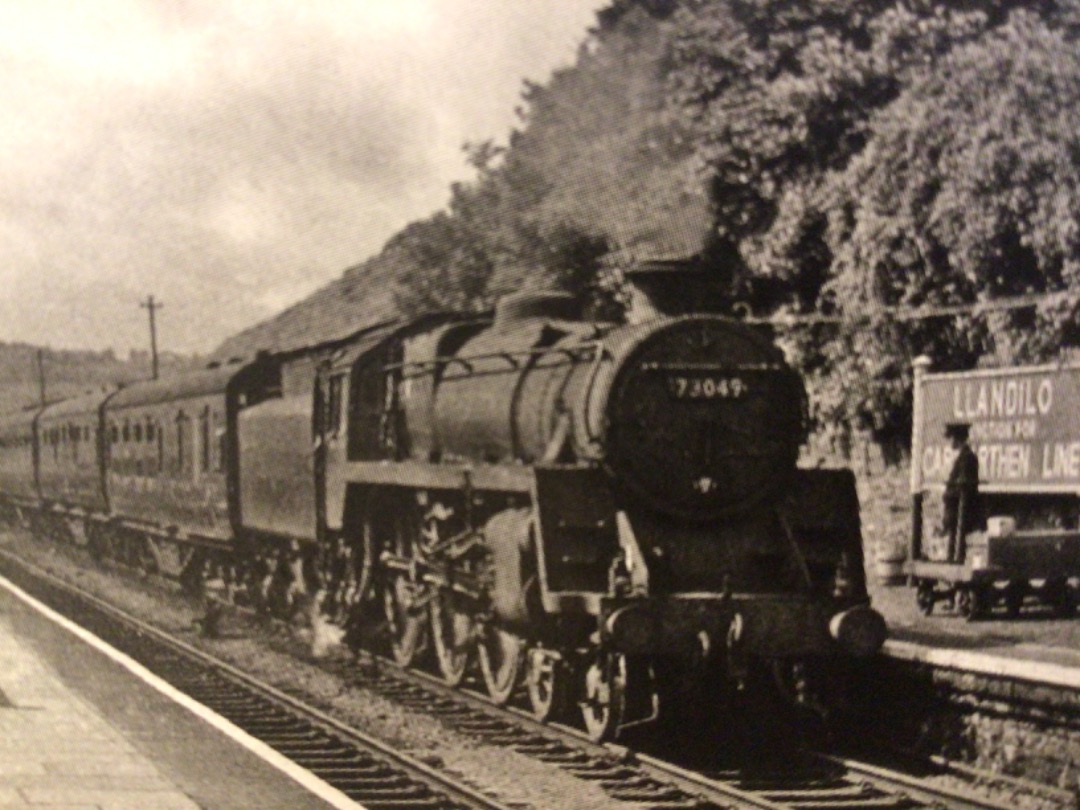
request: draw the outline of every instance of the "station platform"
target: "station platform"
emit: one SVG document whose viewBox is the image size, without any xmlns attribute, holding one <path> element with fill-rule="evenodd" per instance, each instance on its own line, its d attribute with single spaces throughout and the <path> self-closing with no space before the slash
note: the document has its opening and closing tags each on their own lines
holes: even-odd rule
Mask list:
<svg viewBox="0 0 1080 810">
<path fill-rule="evenodd" d="M 886 619 L 890 633 L 882 652 L 889 657 L 986 675 L 1080 690 L 1080 616 L 1064 619 L 1053 617 L 1049 610 L 1033 606 L 1025 608 L 1020 617 L 1010 620 L 1001 612 L 970 623 L 958 614 L 939 609 L 929 616 L 922 615 L 915 605 L 914 588 L 903 586 L 886 587 L 875 585 L 870 588 L 873 605 Z"/>
<path fill-rule="evenodd" d="M 177 703 L 27 603 L 5 580 L 0 579 L 0 809 L 25 808 L 64 810 L 240 810 L 244 808 L 328 808 L 344 805 L 325 801 L 267 761 Z"/>
<path fill-rule="evenodd" d="M 160 810 L 200 810 L 197 804 L 170 780 L 123 735 L 108 723 L 96 710 L 64 685 L 36 654 L 17 640 L 6 617 L 0 617 L 0 802 L 0 807 L 156 808 Z"/>
</svg>

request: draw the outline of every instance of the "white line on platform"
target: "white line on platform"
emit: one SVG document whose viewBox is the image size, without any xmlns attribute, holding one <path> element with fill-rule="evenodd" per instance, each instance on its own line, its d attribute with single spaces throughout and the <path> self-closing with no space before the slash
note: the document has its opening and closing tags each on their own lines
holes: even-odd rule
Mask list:
<svg viewBox="0 0 1080 810">
<path fill-rule="evenodd" d="M 272 748 L 169 684 L 140 664 L 42 603 L 5 578 L 0 576 L 0 586 L 63 628 L 111 659 L 141 680 L 195 715 L 295 781 L 308 791 L 339 810 L 366 810 L 363 806 L 351 799 L 345 794 L 285 757 Z"/>
<path fill-rule="evenodd" d="M 1080 669 L 1047 662 L 1004 657 L 995 654 L 951 648 L 929 648 L 917 643 L 895 640 L 887 640 L 883 652 L 893 658 L 921 662 L 935 666 L 1053 686 L 1080 689 Z"/>
</svg>

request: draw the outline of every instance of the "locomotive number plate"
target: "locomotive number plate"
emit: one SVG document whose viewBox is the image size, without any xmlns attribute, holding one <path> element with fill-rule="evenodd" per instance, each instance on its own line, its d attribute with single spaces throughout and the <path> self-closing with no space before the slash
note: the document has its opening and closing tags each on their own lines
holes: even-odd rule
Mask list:
<svg viewBox="0 0 1080 810">
<path fill-rule="evenodd" d="M 749 386 L 741 377 L 733 376 L 699 375 L 680 375 L 669 375 L 667 379 L 668 389 L 672 398 L 679 400 L 695 400 L 738 399 L 744 397 L 749 391 Z"/>
</svg>

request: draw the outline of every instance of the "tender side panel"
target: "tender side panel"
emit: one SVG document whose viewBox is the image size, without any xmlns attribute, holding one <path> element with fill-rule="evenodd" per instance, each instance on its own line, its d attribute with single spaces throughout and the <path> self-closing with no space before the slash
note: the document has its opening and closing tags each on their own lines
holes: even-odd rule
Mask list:
<svg viewBox="0 0 1080 810">
<path fill-rule="evenodd" d="M 239 412 L 238 433 L 240 464 L 240 499 L 243 528 L 302 539 L 315 539 L 316 533 L 314 458 L 315 451 L 312 433 L 312 395 L 299 395 L 281 399 L 270 400 Z"/>
<path fill-rule="evenodd" d="M 106 431 L 110 448 L 107 479 L 111 509 L 118 517 L 178 529 L 190 535 L 221 539 L 230 537 L 225 471 L 225 394 L 213 394 L 172 401 L 106 409 Z"/>
</svg>

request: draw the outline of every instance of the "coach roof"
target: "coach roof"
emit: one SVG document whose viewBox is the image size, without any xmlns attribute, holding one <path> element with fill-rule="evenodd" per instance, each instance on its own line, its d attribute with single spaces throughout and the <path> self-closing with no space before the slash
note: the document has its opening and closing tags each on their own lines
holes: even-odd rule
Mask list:
<svg viewBox="0 0 1080 810">
<path fill-rule="evenodd" d="M 102 403 L 115 389 L 106 389 L 83 394 L 48 405 L 40 414 L 40 419 L 52 419 L 77 415 L 95 414 Z"/>
<path fill-rule="evenodd" d="M 107 407 L 110 411 L 114 409 L 156 404 L 224 393 L 229 383 L 242 371 L 248 367 L 249 363 L 239 362 L 229 363 L 186 372 L 155 381 L 146 381 L 133 384 L 121 390 L 110 401 Z"/>
</svg>

